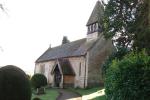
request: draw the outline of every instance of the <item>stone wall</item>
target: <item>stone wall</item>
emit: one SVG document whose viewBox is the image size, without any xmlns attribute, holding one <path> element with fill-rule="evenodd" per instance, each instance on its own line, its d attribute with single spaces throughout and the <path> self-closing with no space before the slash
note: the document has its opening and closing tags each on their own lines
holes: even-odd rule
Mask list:
<svg viewBox="0 0 150 100">
<path fill-rule="evenodd" d="M 84 84 L 85 86 L 84 82 L 86 81 L 85 78 L 85 64 L 86 66 L 85 61 L 85 57 L 83 56 L 79 57 L 73 57 L 69 58 L 69 60 L 75 73 L 75 82 L 74 87 L 77 87 L 84 88 Z"/>
<path fill-rule="evenodd" d="M 53 76 L 51 74 L 52 68 L 54 67 L 55 61 L 53 60 L 51 61 L 38 63 L 35 65 L 35 73 L 40 73 L 45 75 L 47 77 L 48 83 L 48 84 L 52 84 L 53 82 Z M 44 69 L 43 68 L 40 67 L 44 67 L 45 72 L 44 70 L 44 73 L 42 73 L 42 70 L 40 69 Z M 40 66 L 43 65 L 45 66 Z"/>
<path fill-rule="evenodd" d="M 93 32 L 95 33 L 89 34 L 87 36 L 87 42 L 92 40 L 96 40 L 98 36 L 98 32 Z"/>
<path fill-rule="evenodd" d="M 88 59 L 89 57 L 88 62 L 88 85 L 89 87 L 97 85 L 102 85 L 103 83 L 102 75 L 102 71 L 101 69 L 102 65 L 107 57 L 109 56 L 114 49 L 113 44 L 112 46 L 112 42 L 111 40 L 107 40 L 107 42 L 103 37 L 102 35 L 97 41 L 97 42 L 93 47 L 88 53 L 89 56 Z"/>
<path fill-rule="evenodd" d="M 84 84 L 85 86 L 84 82 L 86 82 L 85 77 L 85 57 L 83 56 L 79 57 L 72 57 L 68 58 L 74 71 L 75 72 L 75 76 L 74 81 L 75 82 L 74 87 L 77 87 L 84 88 Z M 35 73 L 41 73 L 43 74 L 47 77 L 48 81 L 49 84 L 53 84 L 51 85 L 54 86 L 53 77 L 53 75 L 51 73 L 54 66 L 56 62 L 56 60 L 52 60 L 52 61 L 37 63 L 35 66 Z M 45 69 L 44 73 L 42 73 L 43 68 L 41 68 L 41 64 L 43 66 L 44 64 L 44 69 Z"/>
</svg>

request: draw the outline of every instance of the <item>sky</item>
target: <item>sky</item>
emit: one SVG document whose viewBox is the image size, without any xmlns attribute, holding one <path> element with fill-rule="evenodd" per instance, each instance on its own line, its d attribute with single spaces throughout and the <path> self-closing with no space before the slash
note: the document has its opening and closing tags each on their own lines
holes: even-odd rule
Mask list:
<svg viewBox="0 0 150 100">
<path fill-rule="evenodd" d="M 86 36 L 87 29 L 86 28 L 86 24 L 97 1 L 98 0 L 0 0 L 0 3 L 3 4 L 5 11 L 0 10 L 0 66 L 10 65 L 14 65 L 19 67 L 27 73 L 31 74 L 34 72 L 35 62 L 37 58 L 45 52 L 49 46 L 54 47 L 60 45 L 62 41 L 63 36 L 67 36 L 70 41 L 73 41 L 78 39 L 85 38 Z"/>
</svg>

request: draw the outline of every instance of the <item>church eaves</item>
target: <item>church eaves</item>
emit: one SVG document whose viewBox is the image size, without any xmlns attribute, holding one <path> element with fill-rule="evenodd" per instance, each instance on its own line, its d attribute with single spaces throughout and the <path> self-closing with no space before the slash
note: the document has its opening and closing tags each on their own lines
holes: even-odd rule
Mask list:
<svg viewBox="0 0 150 100">
<path fill-rule="evenodd" d="M 92 24 L 97 22 L 101 22 L 102 20 L 102 18 L 104 14 L 104 8 L 100 1 L 97 1 L 97 2 L 95 6 L 89 19 L 86 25 L 87 26 L 88 26 Z"/>
</svg>

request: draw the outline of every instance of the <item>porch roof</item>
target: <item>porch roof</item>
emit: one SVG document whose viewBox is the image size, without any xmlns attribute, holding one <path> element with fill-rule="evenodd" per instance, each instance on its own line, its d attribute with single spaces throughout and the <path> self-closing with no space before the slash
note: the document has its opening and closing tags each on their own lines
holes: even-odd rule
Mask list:
<svg viewBox="0 0 150 100">
<path fill-rule="evenodd" d="M 53 68 L 51 73 L 53 74 L 55 69 L 58 64 L 59 68 L 62 68 L 59 70 L 61 70 L 63 75 L 70 75 L 74 76 L 75 74 L 75 73 L 68 59 L 58 59 L 56 63 Z"/>
</svg>

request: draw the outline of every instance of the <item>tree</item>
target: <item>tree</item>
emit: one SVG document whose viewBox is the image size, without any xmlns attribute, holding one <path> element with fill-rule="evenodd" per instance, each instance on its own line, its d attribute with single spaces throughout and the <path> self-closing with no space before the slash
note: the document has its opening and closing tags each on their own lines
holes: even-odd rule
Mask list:
<svg viewBox="0 0 150 100">
<path fill-rule="evenodd" d="M 65 44 L 70 42 L 67 37 L 68 36 L 63 36 L 62 44 Z"/>
<path fill-rule="evenodd" d="M 122 60 L 117 60 L 119 59 L 113 60 L 113 61 L 109 68 L 107 70 L 105 77 L 105 86 L 106 100 L 149 100 L 150 96 L 150 60 L 150 56 L 148 56 L 143 50 L 143 52 L 136 53 L 138 52 L 132 52 L 126 55 Z"/>
<path fill-rule="evenodd" d="M 111 38 L 113 39 L 115 44 L 116 44 L 116 47 L 121 48 L 119 47 L 127 48 L 132 45 L 133 39 L 134 34 L 131 34 L 132 29 L 131 27 L 135 21 L 136 17 L 135 17 L 139 3 L 138 0 L 110 0 L 106 6 L 105 8 L 104 17 L 104 26 L 103 24 L 104 30 L 104 34 L 105 38 Z"/>
<path fill-rule="evenodd" d="M 0 100 L 31 100 L 31 96 L 32 96 L 30 83 L 27 77 L 27 76 L 24 71 L 17 67 L 12 65 L 6 65 L 8 66 L 4 66 L 0 68 Z"/>
<path fill-rule="evenodd" d="M 36 73 L 38 74 L 34 74 L 31 79 L 31 84 L 35 89 L 40 88 L 43 86 L 46 86 L 47 84 L 47 78 L 42 74 Z"/>
<path fill-rule="evenodd" d="M 133 32 L 135 35 L 134 39 L 134 43 L 133 45 L 135 49 L 142 50 L 140 49 L 145 48 L 148 52 L 150 55 L 150 43 L 149 45 L 150 41 L 150 0 L 143 0 L 143 2 L 138 11 L 136 20 L 133 28 L 134 28 Z"/>
<path fill-rule="evenodd" d="M 37 73 L 33 75 L 31 79 L 31 84 L 34 89 L 37 89 L 36 93 L 39 94 L 44 94 L 45 92 L 45 87 L 43 87 L 47 85 L 47 77 L 46 79 L 45 75 Z"/>
<path fill-rule="evenodd" d="M 114 52 L 107 58 L 102 66 L 102 69 L 103 73 L 102 71 L 103 77 L 106 73 L 106 70 L 110 67 L 114 59 L 115 60 L 119 60 L 123 59 L 124 56 L 130 52 L 125 48 L 118 48 L 118 50 Z"/>
</svg>

